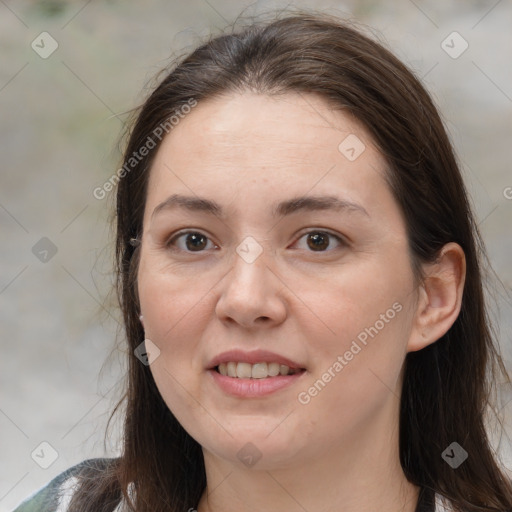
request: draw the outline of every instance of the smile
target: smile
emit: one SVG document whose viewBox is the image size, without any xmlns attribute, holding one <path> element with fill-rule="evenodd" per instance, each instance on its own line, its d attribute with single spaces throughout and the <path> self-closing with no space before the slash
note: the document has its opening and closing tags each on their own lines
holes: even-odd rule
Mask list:
<svg viewBox="0 0 512 512">
<path fill-rule="evenodd" d="M 222 375 L 233 378 L 248 379 L 264 379 L 270 377 L 293 375 L 302 371 L 301 369 L 291 369 L 289 366 L 275 362 L 268 363 L 266 362 L 262 362 L 254 364 L 243 362 L 229 362 L 220 364 L 214 369 Z"/>
<path fill-rule="evenodd" d="M 252 365 L 247 363 L 233 363 L 231 369 L 235 368 L 238 373 L 238 366 L 242 364 L 241 371 L 242 375 L 246 372 L 246 377 L 223 375 L 218 369 L 221 365 L 207 371 L 208 376 L 212 379 L 212 385 L 227 395 L 239 398 L 257 398 L 266 396 L 284 389 L 292 385 L 302 378 L 308 372 L 304 369 L 297 369 L 291 370 L 289 367 L 280 366 L 279 374 L 274 376 L 268 374 L 268 366 L 270 366 L 272 371 L 276 371 L 273 363 L 260 363 L 267 366 L 267 369 L 262 368 L 258 369 L 259 363 Z M 256 367 L 255 373 L 261 372 L 261 376 L 265 370 L 266 376 L 252 377 L 253 367 Z M 282 371 L 286 371 L 286 374 L 281 374 L 281 368 L 284 367 Z M 227 363 L 223 363 L 227 372 Z M 251 371 L 251 377 L 248 376 L 249 370 Z"/>
</svg>

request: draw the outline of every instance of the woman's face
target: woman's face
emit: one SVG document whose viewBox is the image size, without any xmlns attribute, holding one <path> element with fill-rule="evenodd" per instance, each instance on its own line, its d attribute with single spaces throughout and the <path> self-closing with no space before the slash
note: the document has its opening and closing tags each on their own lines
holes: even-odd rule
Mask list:
<svg viewBox="0 0 512 512">
<path fill-rule="evenodd" d="M 384 177 L 385 162 L 364 128 L 347 114 L 332 111 L 318 96 L 289 94 L 278 97 L 245 93 L 199 103 L 164 139 L 151 170 L 144 219 L 138 287 L 146 337 L 161 350 L 150 367 L 163 399 L 184 428 L 210 453 L 235 463 L 250 465 L 259 458 L 258 467 L 265 469 L 284 467 L 328 452 L 336 445 L 355 450 L 359 437 L 378 429 L 389 437 L 389 427 L 397 426 L 401 370 L 411 334 L 417 298 L 409 255 L 404 221 Z M 296 368 L 290 376 L 284 363 Z"/>
</svg>

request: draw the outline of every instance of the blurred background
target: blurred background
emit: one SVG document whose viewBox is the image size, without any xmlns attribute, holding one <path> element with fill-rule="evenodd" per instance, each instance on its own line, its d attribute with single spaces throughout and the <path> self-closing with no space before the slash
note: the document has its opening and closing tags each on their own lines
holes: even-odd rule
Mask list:
<svg viewBox="0 0 512 512">
<path fill-rule="evenodd" d="M 2 356 L 0 362 L 0 511 L 8 511 L 63 470 L 86 458 L 118 454 L 119 425 L 115 423 L 105 444 L 104 433 L 109 414 L 122 392 L 125 351 L 118 330 L 119 316 L 112 287 L 112 242 L 109 224 L 115 192 L 96 200 L 92 190 L 103 185 L 119 166 L 118 142 L 128 110 L 143 102 L 155 74 L 175 57 L 192 49 L 206 34 L 217 33 L 232 24 L 240 14 L 245 18 L 288 6 L 314 8 L 369 25 L 369 30 L 420 76 L 440 109 L 459 156 L 491 262 L 501 283 L 493 285 L 493 315 L 500 326 L 499 337 L 508 370 L 512 369 L 512 308 L 509 294 L 512 286 L 512 171 L 512 2 L 503 0 L 427 1 L 400 0 L 392 3 L 380 0 L 299 2 L 210 0 L 169 1 L 73 0 L 31 1 L 0 0 L 0 146 L 1 150 L 0 193 L 1 264 L 0 269 L 0 320 Z M 501 386 L 496 402 L 508 425 L 506 432 L 493 431 L 493 441 L 502 459 L 512 468 L 512 458 L 507 433 L 512 423 L 510 387 Z"/>
</svg>

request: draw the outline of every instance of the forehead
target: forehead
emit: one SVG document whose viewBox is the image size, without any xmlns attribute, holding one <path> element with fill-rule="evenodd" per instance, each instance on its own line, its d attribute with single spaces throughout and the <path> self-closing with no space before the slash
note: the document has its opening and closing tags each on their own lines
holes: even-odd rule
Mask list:
<svg viewBox="0 0 512 512">
<path fill-rule="evenodd" d="M 275 203 L 269 198 L 304 195 L 309 191 L 320 194 L 342 191 L 345 198 L 366 202 L 380 194 L 386 194 L 384 175 L 385 163 L 366 129 L 347 112 L 335 110 L 316 94 L 288 94 L 273 96 L 250 93 L 227 95 L 201 102 L 175 126 L 162 142 L 151 169 L 146 206 L 150 208 L 176 191 L 201 196 L 215 196 L 219 202 L 231 202 L 237 197 L 243 206 L 258 202 Z"/>
<path fill-rule="evenodd" d="M 336 110 L 317 94 L 288 93 L 275 96 L 251 93 L 232 93 L 201 102 L 173 128 L 170 134 L 164 140 L 159 151 L 172 150 L 176 155 L 186 153 L 189 158 L 205 156 L 217 156 L 225 159 L 246 157 L 251 160 L 273 156 L 299 159 L 306 162 L 314 160 L 318 152 L 337 152 L 339 142 L 351 133 L 371 144 L 369 135 L 361 123 L 352 116 L 348 111 Z"/>
</svg>

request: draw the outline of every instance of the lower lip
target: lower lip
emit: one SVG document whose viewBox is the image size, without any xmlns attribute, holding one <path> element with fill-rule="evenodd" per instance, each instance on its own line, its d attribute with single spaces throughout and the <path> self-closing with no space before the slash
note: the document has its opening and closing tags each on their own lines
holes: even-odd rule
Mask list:
<svg viewBox="0 0 512 512">
<path fill-rule="evenodd" d="M 270 377 L 261 379 L 254 379 L 234 378 L 223 375 L 213 369 L 208 371 L 217 385 L 226 393 L 234 396 L 248 398 L 265 396 L 274 393 L 291 385 L 303 376 L 306 372 L 304 371 L 291 375 Z"/>
</svg>

